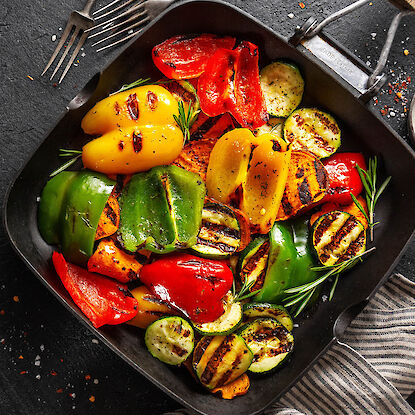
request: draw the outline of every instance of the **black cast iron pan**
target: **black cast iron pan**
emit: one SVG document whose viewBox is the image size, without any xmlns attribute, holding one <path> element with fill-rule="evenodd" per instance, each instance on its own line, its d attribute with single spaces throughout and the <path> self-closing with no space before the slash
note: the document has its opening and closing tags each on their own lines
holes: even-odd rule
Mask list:
<svg viewBox="0 0 415 415">
<path fill-rule="evenodd" d="M 5 207 L 5 225 L 12 245 L 33 272 L 65 306 L 121 357 L 142 374 L 179 402 L 201 414 L 257 414 L 290 387 L 328 345 L 335 340 L 334 328 L 336 324 L 336 336 L 340 335 L 351 315 L 350 310 L 359 311 L 361 306 L 379 287 L 398 261 L 415 228 L 415 154 L 398 136 L 360 102 L 355 89 L 348 87 L 342 79 L 311 55 L 290 45 L 287 41 L 251 17 L 232 6 L 216 1 L 194 1 L 177 5 L 164 13 L 136 38 L 101 74 L 97 74 L 70 104 L 68 110 L 29 160 L 10 188 Z M 289 363 L 272 375 L 253 379 L 249 393 L 232 401 L 224 401 L 206 393 L 198 386 L 184 369 L 171 368 L 152 358 L 145 348 L 142 331 L 125 325 L 94 329 L 72 301 L 51 266 L 50 260 L 52 249 L 40 237 L 36 223 L 37 199 L 52 170 L 62 164 L 57 155 L 59 148 L 81 148 L 87 141 L 80 128 L 81 119 L 92 106 L 122 85 L 140 77 L 158 79 L 160 75 L 152 63 L 150 51 L 154 45 L 173 35 L 206 32 L 235 36 L 258 44 L 260 51 L 260 67 L 278 58 L 285 58 L 298 63 L 305 78 L 306 87 L 303 105 L 315 105 L 331 112 L 340 123 L 343 136 L 342 151 L 352 150 L 362 151 L 367 155 L 378 155 L 382 158 L 384 171 L 394 178 L 377 208 L 377 218 L 381 223 L 376 231 L 376 252 L 342 278 L 333 301 L 322 303 L 310 317 L 300 320 L 294 333 L 296 342 L 295 351 Z M 132 394 L 124 399 L 135 399 Z"/>
</svg>

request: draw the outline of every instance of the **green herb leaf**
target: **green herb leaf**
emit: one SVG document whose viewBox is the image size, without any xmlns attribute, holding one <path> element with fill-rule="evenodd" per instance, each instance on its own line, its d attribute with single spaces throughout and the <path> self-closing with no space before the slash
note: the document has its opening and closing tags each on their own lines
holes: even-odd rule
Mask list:
<svg viewBox="0 0 415 415">
<path fill-rule="evenodd" d="M 151 84 L 151 79 L 149 78 L 144 78 L 146 79 L 140 78 L 139 79 L 129 84 L 125 84 L 117 91 L 109 95 L 111 96 L 121 92 L 140 86 Z"/>
<path fill-rule="evenodd" d="M 50 174 L 50 177 L 53 177 L 61 172 L 65 170 L 77 161 L 81 156 L 81 154 L 78 154 L 78 155 L 74 157 L 70 160 L 54 171 Z"/>
<path fill-rule="evenodd" d="M 201 110 L 194 111 L 193 105 L 190 103 L 186 113 L 183 102 L 179 100 L 178 105 L 179 116 L 173 115 L 175 121 L 178 126 L 182 131 L 184 138 L 184 144 L 190 139 L 190 129 L 200 111 Z"/>
<path fill-rule="evenodd" d="M 329 301 L 331 301 L 334 295 L 335 289 L 336 289 L 339 278 L 339 275 L 337 275 L 334 280 L 330 291 L 329 297 Z"/>
<path fill-rule="evenodd" d="M 365 217 L 368 223 L 370 222 L 370 220 L 366 212 L 366 211 L 363 207 L 358 201 L 355 196 L 351 193 L 350 194 L 351 196 L 353 201 L 355 204 Z"/>
</svg>

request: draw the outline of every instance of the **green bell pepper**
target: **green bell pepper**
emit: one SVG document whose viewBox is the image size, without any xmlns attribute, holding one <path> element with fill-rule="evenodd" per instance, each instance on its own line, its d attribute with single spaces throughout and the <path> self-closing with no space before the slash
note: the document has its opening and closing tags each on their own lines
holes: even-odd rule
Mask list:
<svg viewBox="0 0 415 415">
<path fill-rule="evenodd" d="M 173 165 L 153 167 L 150 171 L 134 175 L 120 198 L 120 205 L 121 211 L 119 232 L 120 240 L 126 250 L 133 252 L 142 247 L 157 253 L 166 253 L 181 248 L 188 248 L 196 243 L 202 217 L 202 210 L 206 191 L 204 183 L 198 175 Z"/>
<path fill-rule="evenodd" d="M 107 201 L 114 187 L 115 182 L 102 174 L 85 170 L 78 172 L 62 172 L 53 178 L 49 180 L 42 192 L 39 205 L 38 218 L 39 231 L 47 243 L 54 244 L 60 244 L 65 258 L 73 264 L 84 265 L 92 254 L 95 240 L 95 236 L 100 217 Z"/>
<path fill-rule="evenodd" d="M 285 222 L 275 222 L 273 227 L 269 234 L 270 240 L 270 247 L 267 270 L 263 287 L 259 293 L 254 297 L 254 302 L 260 302 L 279 303 L 286 297 L 284 290 L 310 282 L 317 278 L 317 273 L 310 268 L 314 266 L 312 250 L 309 244 L 308 237 L 309 230 L 307 219 L 301 218 L 293 221 Z"/>
</svg>

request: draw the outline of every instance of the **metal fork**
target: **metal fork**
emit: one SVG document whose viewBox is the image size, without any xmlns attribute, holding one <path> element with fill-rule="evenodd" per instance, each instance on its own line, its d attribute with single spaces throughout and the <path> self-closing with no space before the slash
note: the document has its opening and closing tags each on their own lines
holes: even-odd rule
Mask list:
<svg viewBox="0 0 415 415">
<path fill-rule="evenodd" d="M 105 13 L 95 17 L 97 21 L 105 17 L 109 17 L 105 20 L 84 32 L 89 33 L 94 30 L 101 28 L 99 32 L 94 33 L 89 36 L 91 38 L 96 37 L 112 30 L 112 33 L 92 44 L 92 46 L 95 46 L 120 35 L 126 32 L 128 34 L 110 44 L 99 48 L 97 52 L 101 51 L 119 44 L 135 36 L 142 29 L 140 27 L 152 20 L 157 16 L 171 4 L 176 0 L 115 0 L 93 13 L 95 15 L 105 11 Z M 121 12 L 118 15 L 110 16 L 119 11 Z M 110 9 L 113 5 L 114 8 Z M 129 22 L 130 25 L 126 26 Z"/>
<path fill-rule="evenodd" d="M 73 32 L 69 42 L 62 55 L 50 78 L 51 81 L 61 66 L 80 32 L 81 36 L 58 82 L 61 83 L 79 52 L 88 36 L 88 32 L 94 25 L 94 20 L 91 16 L 90 12 L 92 7 L 96 0 L 87 0 L 85 7 L 80 11 L 73 11 L 71 14 L 61 38 L 56 48 L 41 75 L 43 76 L 52 64 L 63 46 L 72 30 L 73 28 Z"/>
</svg>

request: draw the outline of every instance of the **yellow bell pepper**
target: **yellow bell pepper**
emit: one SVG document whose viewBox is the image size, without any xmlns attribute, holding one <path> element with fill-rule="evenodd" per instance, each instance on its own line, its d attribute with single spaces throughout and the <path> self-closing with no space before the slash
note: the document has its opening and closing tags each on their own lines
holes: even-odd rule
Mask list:
<svg viewBox="0 0 415 415">
<path fill-rule="evenodd" d="M 86 144 L 83 148 L 82 158 L 84 167 L 107 174 L 130 174 L 147 170 L 158 165 L 167 165 L 174 161 L 182 149 L 183 145 L 183 136 L 182 132 L 175 122 L 173 115 L 178 115 L 178 104 L 170 92 L 158 85 L 150 85 L 135 88 L 113 95 L 97 103 L 85 116 L 82 121 L 81 126 L 86 134 L 101 136 Z"/>
<path fill-rule="evenodd" d="M 234 129 L 221 137 L 214 146 L 210 156 L 207 174 L 207 188 L 209 196 L 224 203 L 228 203 L 235 199 L 235 193 L 238 188 L 242 189 L 242 196 L 239 202 L 240 209 L 247 214 L 254 232 L 266 233 L 271 229 L 278 211 L 288 176 L 288 168 L 291 155 L 291 151 L 283 140 L 269 133 L 255 137 L 249 129 Z"/>
</svg>

